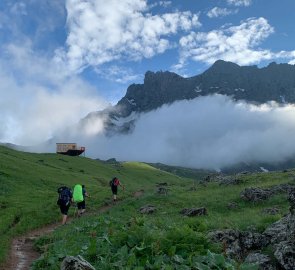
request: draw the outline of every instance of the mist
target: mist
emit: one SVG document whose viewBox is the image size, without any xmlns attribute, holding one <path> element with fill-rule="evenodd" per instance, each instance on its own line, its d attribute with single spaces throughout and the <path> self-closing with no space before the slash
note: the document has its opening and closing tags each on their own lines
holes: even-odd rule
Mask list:
<svg viewBox="0 0 295 270">
<path fill-rule="evenodd" d="M 283 106 L 273 103 L 258 105 L 249 104 L 245 102 L 236 102 L 226 96 L 215 95 L 197 98 L 189 101 L 179 101 L 169 105 L 165 105 L 158 109 L 150 112 L 138 114 L 134 130 L 129 134 L 124 134 L 105 137 L 103 130 L 103 119 L 95 118 L 90 119 L 88 124 L 92 129 L 92 133 L 86 128 L 82 131 L 75 130 L 70 136 L 64 135 L 58 138 L 64 141 L 68 140 L 75 141 L 86 148 L 86 156 L 103 159 L 115 158 L 121 161 L 131 161 L 160 162 L 166 164 L 197 168 L 218 169 L 241 162 L 281 162 L 295 154 L 295 109 L 294 105 L 287 104 Z"/>
</svg>

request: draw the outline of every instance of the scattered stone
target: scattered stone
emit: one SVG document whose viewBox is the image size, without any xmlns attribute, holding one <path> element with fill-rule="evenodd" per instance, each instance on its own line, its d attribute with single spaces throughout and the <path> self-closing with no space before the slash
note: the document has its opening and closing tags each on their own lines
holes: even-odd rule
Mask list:
<svg viewBox="0 0 295 270">
<path fill-rule="evenodd" d="M 269 238 L 270 242 L 273 244 L 277 244 L 281 242 L 290 240 L 291 239 L 295 240 L 295 215 L 289 214 L 288 215 L 284 217 L 278 221 L 270 225 L 262 234 Z"/>
<path fill-rule="evenodd" d="M 180 211 L 180 214 L 187 216 L 196 216 L 207 215 L 207 209 L 203 207 L 201 208 L 185 208 Z"/>
<path fill-rule="evenodd" d="M 151 214 L 155 212 L 156 211 L 156 207 L 152 205 L 147 205 L 142 207 L 141 207 L 139 211 L 141 212 L 139 213 L 146 214 Z"/>
<path fill-rule="evenodd" d="M 160 194 L 167 195 L 168 193 L 168 189 L 163 187 L 158 187 L 157 193 Z"/>
<path fill-rule="evenodd" d="M 279 214 L 280 210 L 276 207 L 271 207 L 273 208 L 266 208 L 262 210 L 262 213 L 265 214 L 271 215 L 275 215 Z"/>
<path fill-rule="evenodd" d="M 273 270 L 277 269 L 271 264 L 271 258 L 268 256 L 264 254 L 258 253 L 254 252 L 256 253 L 252 253 L 248 254 L 248 255 L 245 260 L 245 263 L 248 263 L 257 265 L 259 270 Z"/>
<path fill-rule="evenodd" d="M 238 204 L 234 202 L 230 202 L 227 204 L 227 208 L 231 210 L 232 209 L 237 209 L 238 208 Z"/>
<path fill-rule="evenodd" d="M 268 199 L 272 194 L 272 191 L 269 189 L 256 188 L 252 187 L 253 188 L 247 188 L 243 191 L 240 194 L 240 196 L 243 200 L 248 201 L 257 202 Z"/>
<path fill-rule="evenodd" d="M 233 258 L 243 259 L 248 252 L 248 251 L 253 250 L 259 249 L 268 245 L 270 240 L 265 236 L 259 233 L 247 231 L 245 232 L 241 232 L 237 230 L 227 229 L 228 230 L 211 232 L 208 236 L 214 241 L 221 242 L 225 251 L 226 255 Z"/>
<path fill-rule="evenodd" d="M 247 188 L 243 191 L 240 194 L 240 196 L 243 200 L 256 202 L 268 199 L 271 196 L 275 194 L 284 193 L 289 193 L 294 192 L 295 188 L 295 186 L 294 185 L 286 184 L 279 184 L 281 185 L 276 185 L 269 188 L 264 188 L 266 189 L 254 187 L 248 188 Z"/>
<path fill-rule="evenodd" d="M 73 256 L 67 256 L 63 261 L 61 265 L 61 270 L 95 270 L 95 268 L 81 256 L 79 255 L 75 257 Z"/>
<path fill-rule="evenodd" d="M 294 270 L 295 268 L 295 245 L 294 241 L 281 241 L 276 247 L 276 249 L 274 253 L 275 258 L 276 258 L 281 266 L 286 270 Z"/>
</svg>

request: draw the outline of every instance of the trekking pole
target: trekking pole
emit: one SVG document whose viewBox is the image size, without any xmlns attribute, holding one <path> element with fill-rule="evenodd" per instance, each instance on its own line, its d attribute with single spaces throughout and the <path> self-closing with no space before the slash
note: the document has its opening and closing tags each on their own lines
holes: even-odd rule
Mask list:
<svg viewBox="0 0 295 270">
<path fill-rule="evenodd" d="M 76 219 L 77 207 L 77 206 L 75 204 L 74 216 Z"/>
</svg>

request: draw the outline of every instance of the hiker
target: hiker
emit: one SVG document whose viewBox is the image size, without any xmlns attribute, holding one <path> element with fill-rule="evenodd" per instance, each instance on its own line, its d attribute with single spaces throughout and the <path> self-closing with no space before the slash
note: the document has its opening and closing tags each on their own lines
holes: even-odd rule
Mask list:
<svg viewBox="0 0 295 270">
<path fill-rule="evenodd" d="M 74 193 L 73 198 L 75 203 L 76 202 L 77 203 L 78 213 L 78 217 L 82 217 L 81 216 L 86 210 L 86 205 L 85 198 L 90 196 L 87 192 L 84 185 L 77 184 L 74 188 Z"/>
<path fill-rule="evenodd" d="M 68 212 L 70 206 L 72 201 L 72 193 L 71 189 L 65 186 L 61 186 L 63 187 L 58 188 L 59 197 L 58 198 L 57 204 L 59 205 L 62 216 L 62 225 L 65 225 L 67 220 Z"/>
<path fill-rule="evenodd" d="M 113 196 L 113 200 L 114 202 L 117 201 L 117 196 L 118 186 L 121 186 L 123 189 L 124 191 L 125 188 L 121 183 L 119 179 L 116 177 L 115 177 L 110 181 L 109 185 L 110 184 Z"/>
</svg>

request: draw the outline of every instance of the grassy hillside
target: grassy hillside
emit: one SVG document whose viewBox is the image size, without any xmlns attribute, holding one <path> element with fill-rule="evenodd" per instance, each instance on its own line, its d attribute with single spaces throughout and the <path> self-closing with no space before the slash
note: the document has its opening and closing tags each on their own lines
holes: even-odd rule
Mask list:
<svg viewBox="0 0 295 270">
<path fill-rule="evenodd" d="M 9 243 L 13 236 L 18 235 L 37 227 L 60 220 L 60 215 L 59 210 L 56 204 L 57 196 L 57 188 L 62 185 L 66 185 L 72 187 L 77 183 L 85 184 L 88 192 L 92 195 L 88 201 L 87 208 L 92 211 L 103 205 L 111 199 L 111 192 L 108 184 L 110 179 L 115 176 L 119 177 L 126 186 L 125 192 L 120 194 L 125 198 L 132 196 L 133 192 L 144 187 L 148 190 L 152 190 L 156 181 L 162 181 L 179 182 L 178 178 L 174 176 L 155 169 L 145 164 L 134 163 L 118 164 L 106 164 L 102 162 L 82 157 L 71 157 L 53 154 L 39 154 L 20 152 L 1 146 L 0 147 L 0 259 L 1 263 L 7 254 Z M 71 208 L 71 215 L 75 209 Z"/>
<path fill-rule="evenodd" d="M 92 197 L 87 201 L 88 209 L 93 212 L 94 216 L 85 216 L 57 230 L 51 235 L 38 240 L 37 245 L 44 254 L 34 265 L 34 269 L 58 269 L 61 261 L 65 255 L 82 255 L 98 269 L 191 269 L 190 266 L 216 264 L 225 266 L 217 269 L 239 269 L 237 268 L 226 268 L 226 264 L 234 266 L 235 262 L 228 261 L 222 256 L 207 252 L 222 253 L 222 247 L 208 241 L 206 235 L 210 230 L 228 228 L 245 229 L 250 226 L 255 227 L 261 232 L 269 224 L 277 220 L 287 212 L 286 194 L 280 194 L 260 203 L 243 202 L 240 198 L 240 192 L 250 186 L 267 187 L 283 183 L 294 183 L 295 172 L 291 170 L 285 173 L 263 173 L 243 175 L 238 176 L 242 183 L 238 185 L 221 186 L 213 182 L 205 186 L 198 184 L 192 179 L 180 177 L 154 168 L 146 164 L 133 162 L 108 164 L 103 162 L 82 157 L 70 157 L 51 154 L 34 154 L 18 152 L 2 147 L 0 151 L 0 210 L 1 260 L 3 261 L 9 242 L 14 235 L 21 234 L 30 229 L 59 220 L 60 216 L 56 203 L 57 194 L 56 189 L 62 184 L 73 186 L 77 183 L 84 183 Z M 127 187 L 125 192 L 119 191 L 120 203 L 104 213 L 94 214 L 100 207 L 110 200 L 111 194 L 107 183 L 114 176 L 118 176 Z M 209 215 L 198 217 L 184 217 L 179 213 L 182 209 L 192 207 L 206 207 Z M 167 196 L 156 194 L 156 184 L 166 181 L 168 190 Z M 156 207 L 156 212 L 150 215 L 144 215 L 139 212 L 140 207 L 150 204 Z M 279 207 L 280 213 L 276 215 L 262 214 L 262 209 L 273 206 Z M 142 196 L 134 197 L 133 192 L 144 189 Z M 229 210 L 227 206 L 232 201 L 239 207 Z M 75 210 L 71 209 L 71 216 Z"/>
</svg>

